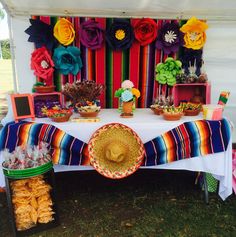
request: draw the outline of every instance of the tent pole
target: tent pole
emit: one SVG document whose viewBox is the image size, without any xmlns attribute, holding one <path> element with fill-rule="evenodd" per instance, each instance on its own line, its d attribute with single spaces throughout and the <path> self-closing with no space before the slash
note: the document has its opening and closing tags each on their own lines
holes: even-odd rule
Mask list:
<svg viewBox="0 0 236 237">
<path fill-rule="evenodd" d="M 13 38 L 12 24 L 11 17 L 8 13 L 7 15 L 8 24 L 9 30 L 10 46 L 11 56 L 12 68 L 13 78 L 14 92 L 17 93 L 18 91 L 18 87 L 16 71 L 15 53 L 15 48 Z"/>
</svg>

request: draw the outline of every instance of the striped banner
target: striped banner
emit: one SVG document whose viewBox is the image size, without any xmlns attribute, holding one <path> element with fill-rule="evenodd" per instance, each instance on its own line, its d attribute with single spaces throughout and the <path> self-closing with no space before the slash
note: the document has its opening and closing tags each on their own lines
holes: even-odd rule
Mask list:
<svg viewBox="0 0 236 237">
<path fill-rule="evenodd" d="M 15 123 L 13 122 L 8 124 L 1 130 L 0 137 L 0 150 L 7 148 L 11 152 L 15 150 L 15 147 L 28 144 L 29 145 L 38 145 L 41 141 L 45 142 L 49 144 L 51 149 L 50 152 L 52 156 L 52 160 L 54 164 L 69 165 L 89 165 L 89 161 L 88 157 L 86 153 L 86 148 L 87 144 L 78 139 L 73 137 L 61 130 L 52 125 L 48 124 L 35 123 L 31 122 L 23 122 Z"/>
<path fill-rule="evenodd" d="M 169 163 L 174 161 L 221 152 L 226 151 L 230 138 L 230 123 L 224 119 L 219 121 L 214 121 L 200 120 L 193 122 L 186 122 L 146 143 L 144 145 L 146 152 L 146 156 L 143 163 L 143 166 L 151 166 Z M 0 134 L 0 151 L 7 147 L 11 153 L 18 146 L 27 144 L 32 145 L 37 145 L 41 141 L 48 143 L 51 148 L 52 159 L 54 164 L 67 165 L 90 165 L 87 144 L 78 139 L 71 136 L 52 125 L 35 123 L 22 121 L 23 122 L 16 123 L 12 122 L 3 127 Z"/>
<path fill-rule="evenodd" d="M 150 141 L 144 144 L 146 151 L 147 156 L 145 160 L 145 165 L 150 166 L 164 164 L 183 159 L 211 154 L 221 152 L 226 150 L 230 139 L 230 127 L 229 122 L 225 119 L 218 121 L 199 120 L 194 122 L 186 122 L 177 127 Z"/>
</svg>

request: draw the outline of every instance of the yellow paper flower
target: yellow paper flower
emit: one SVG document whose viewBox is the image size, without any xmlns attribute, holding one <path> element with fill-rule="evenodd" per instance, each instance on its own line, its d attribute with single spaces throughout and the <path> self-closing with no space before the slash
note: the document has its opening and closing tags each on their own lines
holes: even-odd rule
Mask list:
<svg viewBox="0 0 236 237">
<path fill-rule="evenodd" d="M 196 50 L 201 49 L 204 45 L 206 41 L 206 35 L 205 31 L 208 27 L 208 25 L 204 22 L 199 20 L 195 17 L 193 17 L 187 21 L 187 23 L 183 25 L 180 29 L 184 34 L 184 39 L 185 45 L 183 45 L 187 48 L 190 48 Z"/>
<path fill-rule="evenodd" d="M 132 88 L 131 91 L 133 95 L 137 98 L 141 97 L 140 96 L 140 91 L 138 89 L 134 88 Z"/>
<path fill-rule="evenodd" d="M 60 18 L 62 19 L 58 20 L 54 27 L 54 36 L 61 44 L 66 46 L 71 44 L 74 40 L 75 36 L 75 31 L 71 22 L 64 18 Z"/>
</svg>

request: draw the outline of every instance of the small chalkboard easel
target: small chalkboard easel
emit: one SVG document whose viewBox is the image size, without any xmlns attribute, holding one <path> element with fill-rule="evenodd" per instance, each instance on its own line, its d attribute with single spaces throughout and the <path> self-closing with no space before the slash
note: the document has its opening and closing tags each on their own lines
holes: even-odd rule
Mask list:
<svg viewBox="0 0 236 237">
<path fill-rule="evenodd" d="M 20 120 L 18 119 L 31 118 L 33 119 L 34 121 L 35 117 L 33 106 L 33 102 L 31 94 L 12 94 L 11 96 L 12 106 L 15 122 L 17 122 Z"/>
</svg>

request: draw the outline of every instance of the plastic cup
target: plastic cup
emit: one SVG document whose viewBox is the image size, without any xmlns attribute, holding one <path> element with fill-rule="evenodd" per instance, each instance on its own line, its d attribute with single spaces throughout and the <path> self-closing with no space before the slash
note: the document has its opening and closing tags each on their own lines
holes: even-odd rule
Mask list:
<svg viewBox="0 0 236 237">
<path fill-rule="evenodd" d="M 209 104 L 205 104 L 207 105 L 203 105 L 203 119 L 210 120 L 220 120 L 222 119 L 223 109 L 224 106 L 222 105 L 217 105 Z"/>
</svg>

